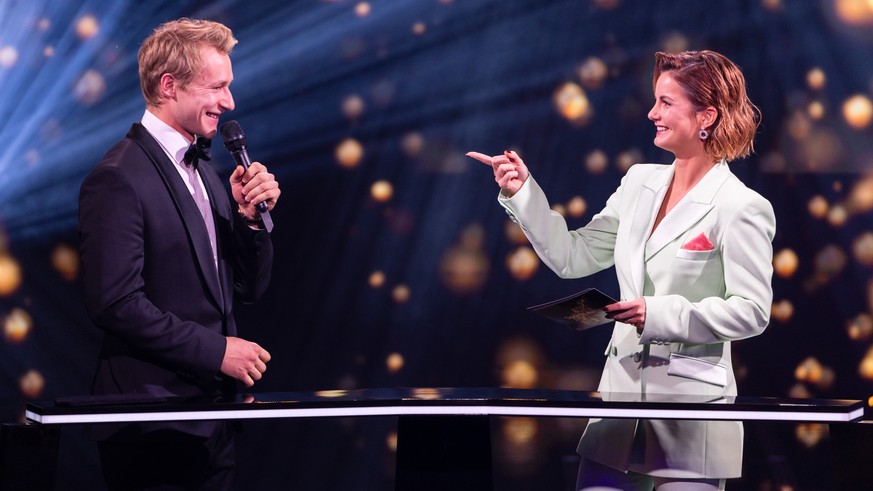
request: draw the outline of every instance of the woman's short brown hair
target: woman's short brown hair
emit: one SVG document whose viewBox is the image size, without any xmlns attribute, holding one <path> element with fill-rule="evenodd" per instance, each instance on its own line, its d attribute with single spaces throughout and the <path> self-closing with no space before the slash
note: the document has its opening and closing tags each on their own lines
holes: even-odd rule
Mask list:
<svg viewBox="0 0 873 491">
<path fill-rule="evenodd" d="M 754 135 L 761 119 L 760 112 L 747 96 L 745 79 L 740 69 L 726 57 L 713 51 L 688 51 L 674 54 L 657 52 L 653 78 L 653 87 L 663 72 L 671 72 L 671 76 L 683 89 L 696 110 L 702 110 L 711 106 L 718 111 L 717 120 L 707 129 L 709 136 L 704 142 L 704 150 L 716 161 L 723 159 L 730 161 L 750 155 L 754 150 Z"/>
<path fill-rule="evenodd" d="M 230 53 L 237 42 L 229 28 L 217 22 L 197 19 L 181 18 L 161 25 L 144 41 L 138 53 L 139 73 L 142 91 L 148 105 L 156 107 L 160 105 L 159 88 L 160 80 L 163 75 L 169 73 L 179 80 L 182 88 L 188 87 L 200 69 L 201 61 L 200 48 L 205 45 L 213 47 L 226 54 Z"/>
</svg>

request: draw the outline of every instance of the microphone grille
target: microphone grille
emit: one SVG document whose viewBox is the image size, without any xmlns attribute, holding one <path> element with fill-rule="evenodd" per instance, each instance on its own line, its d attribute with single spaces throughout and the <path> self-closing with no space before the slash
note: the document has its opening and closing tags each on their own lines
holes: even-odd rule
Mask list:
<svg viewBox="0 0 873 491">
<path fill-rule="evenodd" d="M 225 123 L 221 126 L 220 130 L 225 147 L 230 151 L 236 151 L 246 147 L 247 143 L 245 135 L 241 127 L 237 121 L 232 120 Z"/>
</svg>

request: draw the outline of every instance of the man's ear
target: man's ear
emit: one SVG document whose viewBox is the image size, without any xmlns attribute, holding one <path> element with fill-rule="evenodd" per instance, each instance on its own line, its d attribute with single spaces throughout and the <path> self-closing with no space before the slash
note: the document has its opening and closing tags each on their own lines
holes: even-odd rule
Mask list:
<svg viewBox="0 0 873 491">
<path fill-rule="evenodd" d="M 175 100 L 178 87 L 178 81 L 172 74 L 166 73 L 161 76 L 159 84 L 159 90 L 162 98 L 170 99 Z"/>
</svg>

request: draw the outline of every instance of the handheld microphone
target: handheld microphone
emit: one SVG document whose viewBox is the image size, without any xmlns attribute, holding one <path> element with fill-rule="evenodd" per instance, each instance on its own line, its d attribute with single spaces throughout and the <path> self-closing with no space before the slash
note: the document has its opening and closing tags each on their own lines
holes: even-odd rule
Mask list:
<svg viewBox="0 0 873 491">
<path fill-rule="evenodd" d="M 231 154 L 237 165 L 241 165 L 244 169 L 248 169 L 251 163 L 247 150 L 247 141 L 243 131 L 237 121 L 232 120 L 223 124 L 220 129 L 224 144 L 226 148 Z M 273 225 L 266 202 L 260 202 L 256 207 L 264 224 L 266 231 L 271 232 Z"/>
</svg>

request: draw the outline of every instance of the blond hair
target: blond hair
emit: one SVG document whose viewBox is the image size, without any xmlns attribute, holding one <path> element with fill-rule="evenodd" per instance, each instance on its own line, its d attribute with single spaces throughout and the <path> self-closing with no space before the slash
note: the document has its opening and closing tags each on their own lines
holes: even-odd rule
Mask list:
<svg viewBox="0 0 873 491">
<path fill-rule="evenodd" d="M 653 81 L 653 87 L 662 73 L 670 72 L 671 76 L 684 90 L 695 110 L 702 110 L 708 107 L 714 107 L 718 112 L 717 118 L 706 130 L 710 135 L 704 142 L 704 150 L 716 161 L 723 159 L 730 161 L 750 155 L 754 150 L 754 136 L 761 119 L 760 111 L 747 96 L 745 79 L 740 69 L 726 57 L 715 51 L 690 51 L 674 54 L 657 52 Z"/>
<path fill-rule="evenodd" d="M 225 54 L 229 54 L 237 42 L 229 28 L 217 22 L 197 19 L 182 18 L 161 24 L 143 43 L 138 52 L 139 73 L 142 91 L 147 104 L 154 107 L 160 106 L 161 102 L 159 87 L 161 78 L 164 74 L 171 74 L 178 80 L 182 89 L 187 88 L 200 70 L 202 62 L 201 49 L 204 45 L 212 47 Z"/>
</svg>

